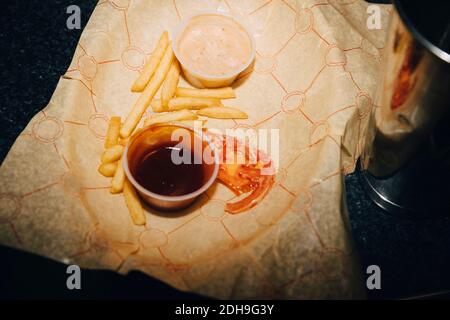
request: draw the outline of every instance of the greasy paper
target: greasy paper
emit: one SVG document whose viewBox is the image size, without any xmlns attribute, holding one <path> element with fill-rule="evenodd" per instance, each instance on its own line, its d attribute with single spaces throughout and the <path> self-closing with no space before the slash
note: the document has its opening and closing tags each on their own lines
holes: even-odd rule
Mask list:
<svg viewBox="0 0 450 320">
<path fill-rule="evenodd" d="M 219 298 L 346 298 L 363 297 L 361 273 L 355 248 L 350 238 L 343 192 L 343 174 L 351 172 L 360 153 L 375 91 L 390 7 L 379 6 L 382 19 L 382 30 L 369 30 L 367 26 L 367 3 L 358 0 L 334 1 L 288 0 L 152 1 L 100 0 L 82 35 L 69 68 L 61 78 L 48 106 L 36 115 L 17 139 L 0 169 L 0 243 L 84 267 L 112 269 L 122 273 L 138 269 L 177 288 Z M 110 180 L 97 173 L 109 116 L 126 116 L 139 94 L 130 92 L 130 88 L 163 30 L 173 30 L 182 17 L 204 10 L 217 10 L 231 13 L 248 26 L 254 35 L 257 53 L 253 71 L 243 76 L 235 85 L 237 99 L 226 102 L 241 108 L 250 115 L 248 120 L 207 120 L 207 128 L 253 128 L 280 129 L 280 164 L 274 187 L 262 202 L 247 212 L 231 215 L 224 211 L 225 203 L 234 196 L 226 187 L 217 183 L 194 205 L 181 212 L 167 214 L 147 208 L 147 224 L 141 228 L 133 225 L 122 195 L 112 195 L 109 191 Z"/>
</svg>

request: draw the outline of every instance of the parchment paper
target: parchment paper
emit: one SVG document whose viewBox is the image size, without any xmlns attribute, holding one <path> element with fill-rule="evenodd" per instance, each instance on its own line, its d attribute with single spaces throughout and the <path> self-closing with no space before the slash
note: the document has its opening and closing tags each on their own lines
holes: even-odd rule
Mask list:
<svg viewBox="0 0 450 320">
<path fill-rule="evenodd" d="M 180 289 L 220 298 L 348 298 L 363 297 L 363 283 L 357 256 L 348 232 L 347 214 L 343 200 L 343 174 L 351 172 L 360 153 L 373 99 L 390 7 L 381 5 L 383 30 L 367 30 L 367 4 L 363 1 L 228 0 L 224 1 L 152 1 L 100 0 L 82 35 L 69 68 L 61 78 L 48 106 L 36 115 L 17 139 L 0 169 L 0 243 L 84 267 L 112 269 L 125 273 L 137 269 Z M 224 204 L 234 195 L 222 185 L 216 185 L 192 207 L 182 212 L 166 215 L 149 209 L 146 227 L 136 227 L 132 223 L 122 195 L 112 195 L 108 191 L 110 180 L 97 173 L 108 118 L 113 115 L 125 116 L 138 95 L 130 92 L 130 87 L 163 30 L 173 30 L 182 16 L 211 8 L 232 13 L 249 25 L 256 39 L 257 54 L 253 72 L 240 79 L 236 85 L 237 99 L 229 104 L 239 106 L 250 115 L 246 121 L 208 120 L 207 128 L 280 128 L 280 166 L 275 185 L 266 198 L 250 211 L 235 215 L 224 213 Z"/>
</svg>

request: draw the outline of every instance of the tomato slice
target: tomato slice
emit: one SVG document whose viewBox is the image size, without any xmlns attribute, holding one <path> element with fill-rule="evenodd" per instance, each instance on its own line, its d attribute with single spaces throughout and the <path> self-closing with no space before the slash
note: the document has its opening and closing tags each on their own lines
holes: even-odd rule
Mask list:
<svg viewBox="0 0 450 320">
<path fill-rule="evenodd" d="M 255 186 L 252 191 L 248 196 L 243 199 L 233 203 L 227 203 L 225 209 L 228 212 L 234 214 L 244 211 L 248 210 L 253 207 L 261 201 L 266 195 L 268 193 L 274 182 L 274 175 L 268 176 L 261 176 L 261 178 Z"/>
<path fill-rule="evenodd" d="M 235 138 L 222 137 L 220 144 L 216 141 L 215 145 L 220 147 L 222 163 L 220 165 L 218 177 L 219 181 L 229 188 L 234 194 L 239 195 L 250 193 L 246 197 L 233 203 L 227 203 L 225 210 L 233 214 L 248 210 L 253 207 L 265 197 L 274 183 L 274 174 L 266 175 L 262 173 L 262 169 L 268 169 L 272 168 L 272 162 L 263 154 L 260 151 L 252 149 L 246 144 L 244 144 Z M 227 142 L 232 142 L 234 147 L 227 148 Z M 244 150 L 244 154 L 240 153 Z"/>
<path fill-rule="evenodd" d="M 239 176 L 231 173 L 239 170 L 238 166 L 234 169 L 229 168 L 232 166 L 221 165 L 219 171 L 218 175 L 218 179 L 225 185 L 236 195 L 240 195 L 244 193 L 250 192 L 252 189 L 248 180 L 247 179 L 243 179 Z"/>
</svg>

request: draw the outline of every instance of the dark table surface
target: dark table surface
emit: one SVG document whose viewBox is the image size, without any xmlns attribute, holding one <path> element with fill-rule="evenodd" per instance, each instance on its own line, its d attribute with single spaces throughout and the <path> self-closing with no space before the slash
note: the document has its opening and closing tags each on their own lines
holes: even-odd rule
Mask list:
<svg viewBox="0 0 450 320">
<path fill-rule="evenodd" d="M 0 68 L 2 75 L 0 86 L 0 150 L 0 161 L 4 159 L 15 139 L 34 115 L 48 103 L 59 78 L 67 69 L 82 30 L 68 30 L 66 26 L 66 7 L 76 3 L 81 9 L 82 29 L 86 24 L 97 1 L 67 0 L 42 1 L 38 0 L 16 0 L 2 4 L 0 33 L 1 53 Z M 370 201 L 362 188 L 359 173 L 354 173 L 345 178 L 351 230 L 360 254 L 363 272 L 370 265 L 378 265 L 381 270 L 381 290 L 368 290 L 368 298 L 401 298 L 450 290 L 450 217 L 431 220 L 403 220 L 387 215 Z M 199 298 L 196 295 L 180 292 L 139 272 L 133 272 L 126 276 L 107 271 L 83 270 L 82 290 L 66 290 L 66 266 L 48 259 L 0 246 L 0 298 Z"/>
</svg>

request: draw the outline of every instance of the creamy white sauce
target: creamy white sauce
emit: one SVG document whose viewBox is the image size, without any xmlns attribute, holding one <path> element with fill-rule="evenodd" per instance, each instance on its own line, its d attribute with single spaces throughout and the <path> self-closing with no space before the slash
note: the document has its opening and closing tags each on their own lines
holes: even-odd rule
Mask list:
<svg viewBox="0 0 450 320">
<path fill-rule="evenodd" d="M 250 56 L 252 48 L 251 41 L 245 29 L 232 19 L 224 16 L 212 14 L 206 14 L 192 18 L 179 38 L 177 45 L 179 53 L 184 61 L 193 71 L 197 71 L 209 75 L 222 75 L 230 73 L 241 68 L 247 63 Z"/>
</svg>

